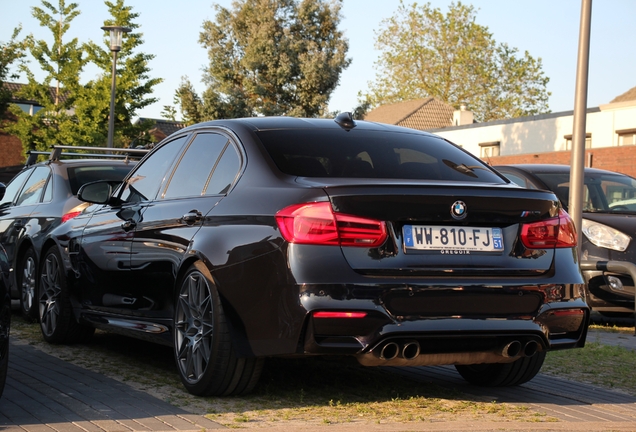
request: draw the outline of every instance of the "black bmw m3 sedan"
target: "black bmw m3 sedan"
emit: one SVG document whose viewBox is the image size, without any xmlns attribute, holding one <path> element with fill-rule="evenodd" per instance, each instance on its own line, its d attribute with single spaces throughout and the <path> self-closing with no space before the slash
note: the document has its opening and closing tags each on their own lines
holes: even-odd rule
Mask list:
<svg viewBox="0 0 636 432">
<path fill-rule="evenodd" d="M 576 253 L 576 234 L 572 221 L 552 192 L 519 188 L 468 152 L 438 136 L 410 129 L 354 120 L 345 112 L 334 120 L 265 117 L 210 121 L 180 130 L 155 147 L 121 183 L 97 182 L 83 186 L 78 198 L 93 204 L 86 212 L 61 225 L 46 241 L 39 270 L 39 312 L 43 338 L 52 343 L 70 343 L 90 337 L 96 327 L 172 346 L 182 382 L 195 395 L 237 395 L 251 391 L 257 383 L 265 358 L 278 356 L 349 355 L 368 366 L 455 365 L 460 374 L 472 384 L 506 387 L 527 382 L 539 372 L 547 351 L 584 346 L 589 313 Z"/>
</svg>

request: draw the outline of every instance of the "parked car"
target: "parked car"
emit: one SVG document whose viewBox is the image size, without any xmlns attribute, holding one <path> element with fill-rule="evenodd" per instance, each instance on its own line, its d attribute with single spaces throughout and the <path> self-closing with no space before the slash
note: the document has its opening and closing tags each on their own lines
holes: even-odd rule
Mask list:
<svg viewBox="0 0 636 432">
<path fill-rule="evenodd" d="M 38 313 L 37 305 L 34 301 L 37 283 L 36 274 L 42 245 L 46 235 L 61 223 L 78 215 L 88 204 L 77 199 L 77 193 L 80 187 L 86 183 L 99 180 L 110 181 L 121 181 L 134 165 L 129 156 L 118 160 L 114 154 L 85 154 L 63 152 L 68 146 L 54 146 L 53 152 L 32 152 L 31 161 L 38 155 L 45 154 L 50 157 L 46 162 L 34 163 L 29 162 L 25 168 L 16 175 L 7 186 L 0 183 L 0 242 L 5 248 L 14 271 L 10 281 L 10 293 L 12 298 L 20 300 L 20 308 L 25 317 L 32 319 L 36 318 Z M 105 148 L 71 147 L 95 152 L 108 150 Z M 111 153 L 122 151 L 110 149 Z M 75 159 L 64 159 L 69 156 Z M 92 159 L 81 159 L 88 156 Z M 131 151 L 138 154 L 137 150 Z"/>
<path fill-rule="evenodd" d="M 9 286 L 8 286 L 10 270 L 9 260 L 3 247 L 0 244 L 0 396 L 1 398 L 5 385 L 8 367 L 9 353 L 9 341 L 11 312 L 11 300 L 9 294 Z"/>
<path fill-rule="evenodd" d="M 351 355 L 367 366 L 406 366 L 452 364 L 467 381 L 486 386 L 518 385 L 535 377 L 548 351 L 584 346 L 589 310 L 583 298 L 583 279 L 576 260 L 574 226 L 553 192 L 522 189 L 467 152 L 437 136 L 411 129 L 353 120 L 347 112 L 334 120 L 266 117 L 212 121 L 185 128 L 161 142 L 133 170 L 119 187 L 108 181 L 87 184 L 80 190 L 79 199 L 100 206 L 61 225 L 47 238 L 40 267 L 39 308 L 43 338 L 54 344 L 88 339 L 96 327 L 172 346 L 181 381 L 194 395 L 234 395 L 249 392 L 257 383 L 264 358 L 276 356 Z"/>
<path fill-rule="evenodd" d="M 584 202 L 582 208 L 582 225 L 581 264 L 586 283 L 589 306 L 606 316 L 616 316 L 631 315 L 634 310 L 635 282 L 636 244 L 633 238 L 636 233 L 636 179 L 620 173 L 590 168 L 584 168 Z M 497 170 L 516 183 L 525 187 L 554 191 L 559 198 L 563 207 L 567 209 L 569 196 L 570 167 L 565 165 L 517 165 L 495 166 Z"/>
</svg>

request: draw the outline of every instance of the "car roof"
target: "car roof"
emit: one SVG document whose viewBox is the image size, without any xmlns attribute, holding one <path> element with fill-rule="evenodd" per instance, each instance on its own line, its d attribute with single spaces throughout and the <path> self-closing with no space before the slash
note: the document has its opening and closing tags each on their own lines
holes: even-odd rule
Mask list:
<svg viewBox="0 0 636 432">
<path fill-rule="evenodd" d="M 532 173 L 569 173 L 571 169 L 570 165 L 548 164 L 504 164 L 500 165 L 493 165 L 493 169 L 499 169 L 503 167 L 508 167 L 517 169 Z M 584 169 L 585 173 L 594 174 L 609 174 L 626 175 L 624 174 L 602 169 L 585 167 Z"/>
<path fill-rule="evenodd" d="M 232 119 L 214 120 L 197 124 L 183 129 L 177 132 L 179 134 L 203 128 L 218 126 L 231 128 L 235 127 L 243 127 L 255 131 L 261 131 L 277 129 L 339 129 L 343 128 L 334 119 L 314 118 L 278 117 L 252 117 Z M 359 120 L 354 120 L 355 125 L 354 129 L 375 130 L 391 131 L 395 132 L 419 134 L 430 136 L 441 137 L 426 132 L 404 127 Z"/>
</svg>

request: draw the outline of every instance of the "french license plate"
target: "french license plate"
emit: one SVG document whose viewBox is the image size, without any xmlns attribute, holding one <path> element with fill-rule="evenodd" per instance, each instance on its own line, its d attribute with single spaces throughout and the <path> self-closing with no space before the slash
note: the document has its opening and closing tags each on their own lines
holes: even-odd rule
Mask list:
<svg viewBox="0 0 636 432">
<path fill-rule="evenodd" d="M 404 244 L 407 249 L 424 250 L 433 250 L 448 251 L 453 253 L 488 252 L 494 252 L 503 251 L 504 247 L 502 230 L 499 228 L 477 227 L 457 227 L 414 225 L 404 225 L 403 230 Z"/>
</svg>

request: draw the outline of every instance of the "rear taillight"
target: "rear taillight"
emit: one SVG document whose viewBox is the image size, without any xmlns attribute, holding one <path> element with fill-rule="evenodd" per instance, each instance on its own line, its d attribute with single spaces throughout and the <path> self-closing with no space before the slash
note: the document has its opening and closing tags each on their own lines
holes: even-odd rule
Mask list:
<svg viewBox="0 0 636 432">
<path fill-rule="evenodd" d="M 365 312 L 341 311 L 318 311 L 313 313 L 313 318 L 337 318 L 354 319 L 365 318 L 368 314 Z"/>
<path fill-rule="evenodd" d="M 323 245 L 334 245 L 368 247 L 377 247 L 383 244 L 387 236 L 385 222 L 342 214 L 333 212 L 330 202 L 315 202 L 310 203 L 292 205 L 278 212 L 276 218 L 281 233 L 286 240 L 291 243 Z"/>
<path fill-rule="evenodd" d="M 67 221 L 76 217 L 81 214 L 81 211 L 73 211 L 75 212 L 70 212 L 63 215 L 61 219 L 62 224 L 63 223 Z"/>
<path fill-rule="evenodd" d="M 559 248 L 568 248 L 575 247 L 577 243 L 577 236 L 573 221 L 565 211 L 561 209 L 557 217 L 552 218 L 537 222 L 522 225 L 521 230 L 521 240 L 524 246 L 530 249 Z"/>
</svg>

